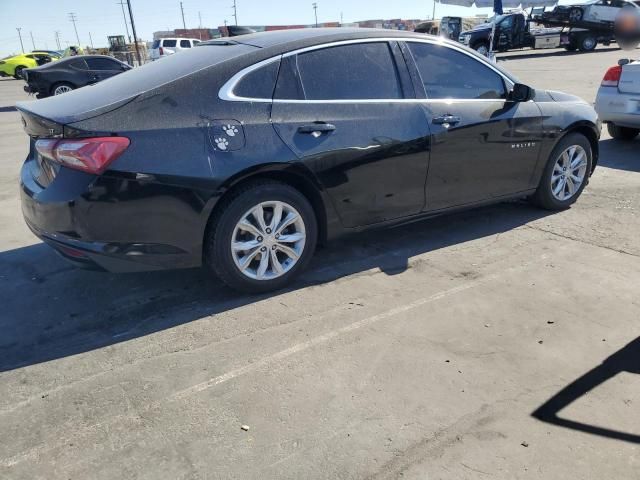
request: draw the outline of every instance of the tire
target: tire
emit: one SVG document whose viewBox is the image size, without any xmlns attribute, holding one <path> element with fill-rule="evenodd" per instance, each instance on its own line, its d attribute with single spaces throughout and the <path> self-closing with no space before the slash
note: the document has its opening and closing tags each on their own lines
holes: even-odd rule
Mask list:
<svg viewBox="0 0 640 480">
<path fill-rule="evenodd" d="M 54 96 L 62 94 L 75 89 L 76 88 L 73 84 L 66 82 L 61 82 L 54 84 L 51 88 L 51 96 Z"/>
<path fill-rule="evenodd" d="M 582 20 L 584 14 L 582 9 L 580 8 L 572 8 L 569 12 L 568 18 L 569 17 L 569 22 L 578 22 Z"/>
<path fill-rule="evenodd" d="M 578 47 L 580 51 L 585 52 L 589 52 L 594 50 L 597 46 L 598 42 L 596 37 L 592 35 L 585 35 L 580 38 Z"/>
<path fill-rule="evenodd" d="M 249 293 L 260 293 L 280 289 L 286 286 L 306 268 L 316 248 L 318 232 L 317 221 L 313 208 L 304 195 L 294 188 L 284 183 L 265 180 L 248 183 L 232 193 L 217 210 L 210 221 L 205 239 L 204 263 L 210 269 L 226 284 L 237 290 Z M 283 208 L 281 226 L 291 213 L 298 213 L 299 220 L 282 230 L 283 234 L 279 237 L 275 229 L 269 229 L 275 212 L 275 204 L 280 204 Z M 261 228 L 252 210 L 259 205 L 263 208 L 262 215 L 266 228 Z M 290 246 L 298 256 L 297 261 L 279 249 Z M 251 250 L 232 249 L 233 241 L 238 245 L 259 245 Z M 276 240 L 285 236 L 294 239 L 294 235 L 305 238 L 296 243 Z M 263 252 L 267 254 L 267 269 L 262 271 L 263 278 L 259 278 L 263 260 Z M 244 219 L 253 226 L 253 230 L 240 228 L 240 222 Z M 274 255 L 282 270 L 278 272 L 275 266 Z M 243 261 L 247 262 L 244 274 L 241 266 Z"/>
<path fill-rule="evenodd" d="M 532 203 L 547 210 L 562 210 L 568 208 L 578 199 L 588 182 L 592 167 L 592 148 L 590 142 L 584 135 L 577 133 L 571 133 L 561 139 L 552 152 L 548 160 L 536 191 L 531 198 Z M 565 174 L 560 164 L 564 162 L 563 154 L 572 148 L 577 155 L 570 159 L 569 163 L 573 165 L 577 160 L 581 149 L 584 154 L 584 165 L 580 167 L 580 172 L 576 171 L 576 178 L 582 173 L 582 180 L 579 186 L 566 199 L 561 196 L 571 192 L 570 186 L 575 185 L 571 179 L 574 175 Z M 563 181 L 564 183 L 558 195 L 554 194 L 554 187 L 560 187 Z M 552 179 L 562 175 L 556 182 Z"/>
<path fill-rule="evenodd" d="M 484 56 L 488 56 L 489 48 L 489 44 L 486 42 L 480 42 L 478 43 L 477 43 L 472 47 L 475 51 Z"/>
<path fill-rule="evenodd" d="M 625 127 L 618 126 L 612 123 L 607 123 L 607 129 L 610 136 L 615 139 L 630 141 L 636 138 L 640 132 L 640 129 Z"/>
<path fill-rule="evenodd" d="M 573 42 L 570 43 L 564 46 L 564 49 L 567 51 L 574 51 L 578 49 L 577 45 Z"/>
<path fill-rule="evenodd" d="M 19 80 L 23 78 L 23 70 L 27 68 L 28 67 L 23 66 L 19 66 L 15 68 L 14 75 L 13 75 L 15 79 Z"/>
</svg>

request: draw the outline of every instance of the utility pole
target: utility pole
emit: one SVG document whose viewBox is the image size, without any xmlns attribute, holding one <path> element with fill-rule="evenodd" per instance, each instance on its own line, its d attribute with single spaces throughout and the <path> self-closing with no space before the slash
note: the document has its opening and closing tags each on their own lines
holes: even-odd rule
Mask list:
<svg viewBox="0 0 640 480">
<path fill-rule="evenodd" d="M 131 36 L 129 33 L 128 27 L 128 23 L 126 17 L 126 15 L 124 7 L 126 4 L 124 1 L 121 1 L 117 4 L 121 5 L 123 17 L 125 25 L 126 34 L 130 44 L 131 42 Z"/>
<path fill-rule="evenodd" d="M 233 15 L 235 22 L 236 27 L 238 24 L 237 7 L 237 5 L 236 0 L 233 0 L 233 7 L 232 5 L 233 11 Z"/>
<path fill-rule="evenodd" d="M 53 32 L 55 33 L 55 37 L 58 50 L 61 50 L 60 38 L 59 37 L 60 31 L 55 30 L 57 31 Z"/>
<path fill-rule="evenodd" d="M 16 29 L 18 32 L 20 40 L 21 46 L 21 53 L 24 53 L 24 48 L 21 36 L 21 29 L 20 27 L 16 27 Z"/>
<path fill-rule="evenodd" d="M 433 0 L 433 5 L 432 20 L 435 20 L 436 2 L 436 0 Z"/>
<path fill-rule="evenodd" d="M 183 2 L 180 2 L 181 13 L 182 13 L 183 28 L 186 30 L 186 27 L 184 13 Z"/>
<path fill-rule="evenodd" d="M 202 20 L 201 13 L 199 10 L 198 14 L 199 20 L 199 29 L 202 29 Z"/>
<path fill-rule="evenodd" d="M 135 27 L 135 25 L 132 12 L 131 1 L 127 0 L 127 2 L 132 30 L 134 38 L 134 44 L 139 67 L 141 64 L 141 58 L 138 45 L 136 32 Z"/>
<path fill-rule="evenodd" d="M 81 48 L 81 44 L 77 30 L 76 23 L 77 18 L 75 13 L 72 12 L 68 14 L 69 16 L 70 21 L 73 23 L 75 34 L 76 34 L 77 44 L 78 47 Z"/>
<path fill-rule="evenodd" d="M 341 10 L 340 17 L 340 24 L 342 27 L 343 21 L 343 13 Z"/>
<path fill-rule="evenodd" d="M 30 35 L 32 42 L 33 50 L 35 51 L 36 49 L 34 40 L 33 36 L 32 31 L 30 31 Z"/>
<path fill-rule="evenodd" d="M 314 10 L 315 20 L 315 28 L 318 28 L 317 8 L 317 4 L 315 1 L 312 5 Z"/>
<path fill-rule="evenodd" d="M 90 42 L 92 50 L 94 50 L 94 47 L 92 39 L 91 32 L 89 32 Z"/>
</svg>

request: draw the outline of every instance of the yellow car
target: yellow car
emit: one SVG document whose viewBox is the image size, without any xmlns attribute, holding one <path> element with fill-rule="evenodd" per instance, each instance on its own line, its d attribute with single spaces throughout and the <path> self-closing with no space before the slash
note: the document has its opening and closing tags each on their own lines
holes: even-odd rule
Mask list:
<svg viewBox="0 0 640 480">
<path fill-rule="evenodd" d="M 0 61 L 0 76 L 12 76 L 17 79 L 22 78 L 22 71 L 27 68 L 34 68 L 38 66 L 43 65 L 59 58 L 50 53 L 40 52 L 34 52 L 30 53 L 7 57 L 1 60 Z"/>
</svg>

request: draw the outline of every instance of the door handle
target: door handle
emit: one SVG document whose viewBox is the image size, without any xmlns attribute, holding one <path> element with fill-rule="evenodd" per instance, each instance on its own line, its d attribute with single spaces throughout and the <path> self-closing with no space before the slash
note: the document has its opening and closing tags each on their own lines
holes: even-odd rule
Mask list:
<svg viewBox="0 0 640 480">
<path fill-rule="evenodd" d="M 448 114 L 444 114 L 446 115 L 438 116 L 433 118 L 432 121 L 433 124 L 442 125 L 446 124 L 451 125 L 455 125 L 461 122 L 461 117 Z"/>
<path fill-rule="evenodd" d="M 298 132 L 302 134 L 309 134 L 316 138 L 320 137 L 323 134 L 332 132 L 336 130 L 336 126 L 332 124 L 321 122 L 311 124 L 298 127 Z"/>
</svg>

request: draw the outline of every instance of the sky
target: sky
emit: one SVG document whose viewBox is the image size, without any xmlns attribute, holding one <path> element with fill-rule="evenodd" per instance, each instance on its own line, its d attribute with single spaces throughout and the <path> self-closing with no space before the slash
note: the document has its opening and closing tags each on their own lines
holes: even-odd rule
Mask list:
<svg viewBox="0 0 640 480">
<path fill-rule="evenodd" d="M 90 45 L 90 33 L 95 48 L 108 46 L 107 35 L 125 35 L 125 27 L 120 0 L 0 0 L 0 18 L 4 27 L 0 32 L 0 58 L 21 51 L 17 27 L 21 28 L 22 40 L 26 51 L 32 50 L 34 46 L 41 49 L 57 49 L 54 31 L 59 30 L 62 48 L 77 43 L 73 25 L 68 16 L 70 12 L 76 13 L 76 24 L 81 45 Z M 344 22 L 353 22 L 361 20 L 401 18 L 406 19 L 431 18 L 434 0 L 315 0 L 319 22 L 340 21 L 341 14 Z M 236 0 L 239 25 L 313 24 L 315 19 L 311 0 Z M 182 20 L 179 0 L 131 0 L 138 37 L 150 41 L 154 31 L 182 28 Z M 197 28 L 200 22 L 199 17 L 200 12 L 203 28 L 214 28 L 224 24 L 224 19 L 233 24 L 233 0 L 182 0 L 187 28 Z M 436 4 L 436 19 L 445 15 L 472 16 L 479 13 L 490 13 L 490 9 L 479 9 Z"/>
</svg>

